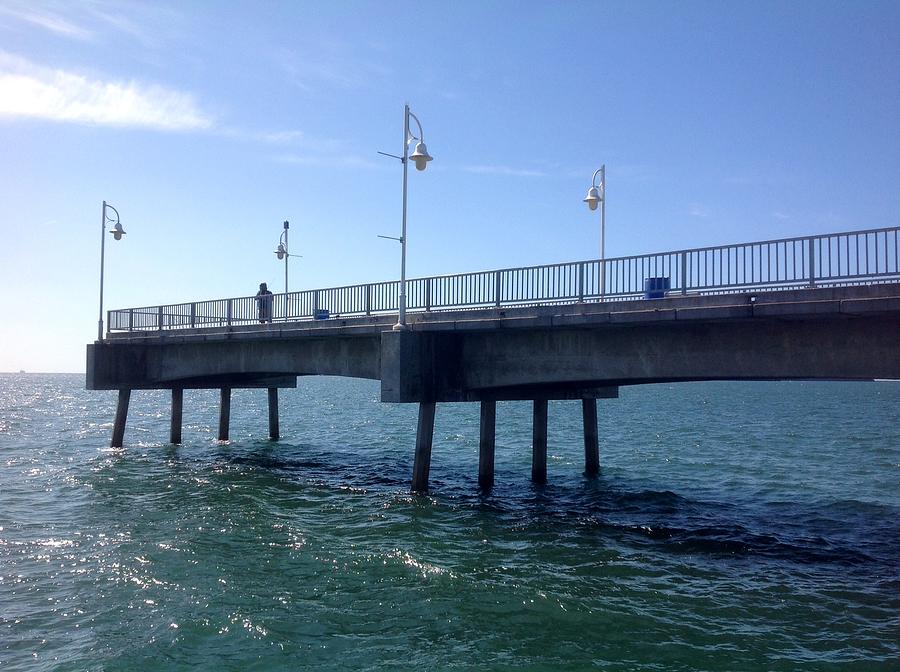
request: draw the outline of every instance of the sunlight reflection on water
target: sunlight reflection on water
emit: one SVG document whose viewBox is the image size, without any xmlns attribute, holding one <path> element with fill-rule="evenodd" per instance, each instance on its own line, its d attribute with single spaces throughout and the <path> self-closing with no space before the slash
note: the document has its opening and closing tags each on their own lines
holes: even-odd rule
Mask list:
<svg viewBox="0 0 900 672">
<path fill-rule="evenodd" d="M 477 490 L 478 410 L 475 404 L 438 405 L 430 495 L 409 494 L 415 407 L 379 404 L 376 386 L 367 381 L 309 379 L 282 400 L 282 441 L 265 440 L 265 394 L 234 393 L 231 442 L 214 441 L 218 398 L 214 391 L 185 394 L 184 445 L 169 446 L 166 394 L 134 393 L 125 449 L 108 449 L 115 396 L 84 392 L 78 376 L 0 376 L 0 455 L 0 662 L 8 669 L 129 669 L 166 666 L 208 668 L 253 666 L 257 669 L 370 669 L 411 664 L 442 669 L 471 667 L 474 660 L 518 667 L 567 668 L 606 665 L 616 669 L 811 669 L 857 662 L 886 669 L 899 652 L 892 634 L 900 608 L 900 575 L 895 562 L 900 546 L 900 432 L 895 418 L 900 386 L 888 384 L 703 384 L 624 389 L 621 399 L 601 403 L 601 476 L 591 481 L 581 474 L 580 406 L 562 403 L 550 405 L 550 482 L 544 487 L 530 484 L 530 406 L 512 403 L 498 405 L 497 486 L 488 494 Z"/>
</svg>

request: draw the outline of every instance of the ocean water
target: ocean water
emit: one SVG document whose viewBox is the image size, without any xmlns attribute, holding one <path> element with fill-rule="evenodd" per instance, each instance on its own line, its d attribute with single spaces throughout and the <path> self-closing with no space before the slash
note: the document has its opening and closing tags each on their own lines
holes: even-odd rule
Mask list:
<svg viewBox="0 0 900 672">
<path fill-rule="evenodd" d="M 85 392 L 81 375 L 0 375 L 0 670 L 386 670 L 396 669 L 673 670 L 899 670 L 900 650 L 900 383 L 702 383 L 622 388 L 620 399 L 600 401 L 601 475 L 584 478 L 579 402 L 550 402 L 548 485 L 530 484 L 531 405 L 517 401 L 497 404 L 496 488 L 485 494 L 477 488 L 478 405 L 438 404 L 429 495 L 409 494 L 416 406 L 380 404 L 375 382 L 312 377 L 281 393 L 281 441 L 268 441 L 265 391 L 234 391 L 230 442 L 216 442 L 218 394 L 214 391 L 185 392 L 183 446 L 167 445 L 169 398 L 165 392 L 133 392 L 124 450 L 108 449 L 116 393 Z"/>
</svg>

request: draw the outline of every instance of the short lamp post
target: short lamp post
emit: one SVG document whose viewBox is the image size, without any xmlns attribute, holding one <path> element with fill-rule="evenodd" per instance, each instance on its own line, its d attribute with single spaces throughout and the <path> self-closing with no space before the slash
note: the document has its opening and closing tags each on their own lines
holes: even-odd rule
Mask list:
<svg viewBox="0 0 900 672">
<path fill-rule="evenodd" d="M 402 197 L 402 214 L 401 235 L 399 239 L 388 236 L 379 236 L 398 240 L 401 244 L 401 271 L 398 312 L 398 322 L 394 325 L 393 330 L 403 330 L 407 328 L 406 319 L 406 255 L 407 233 L 407 197 L 408 163 L 411 158 L 414 162 L 417 170 L 424 171 L 433 157 L 429 155 L 424 140 L 424 134 L 421 124 L 418 119 L 410 110 L 407 103 L 404 109 L 404 123 L 403 156 L 397 156 L 383 152 L 378 153 L 400 160 L 403 166 Z M 411 117 L 415 122 L 418 128 L 418 137 L 410 132 L 410 121 Z M 409 155 L 409 144 L 415 139 L 416 143 L 413 153 Z"/>
<path fill-rule="evenodd" d="M 285 287 L 284 291 L 287 296 L 288 290 L 288 261 L 290 256 L 288 248 L 288 242 L 289 220 L 284 220 L 283 225 L 284 229 L 280 237 L 278 247 L 274 252 L 279 260 L 284 260 Z"/>
<path fill-rule="evenodd" d="M 115 240 L 121 240 L 123 235 L 126 233 L 121 225 L 118 211 L 104 200 L 102 203 L 101 226 L 101 247 L 100 270 L 99 314 L 98 327 L 98 341 L 102 341 L 103 337 L 103 330 L 104 316 L 103 309 L 104 275 L 105 245 L 106 224 L 114 224 L 113 228 L 108 232 L 113 236 Z M 107 215 L 107 210 L 111 210 L 115 215 L 114 219 Z"/>
<path fill-rule="evenodd" d="M 605 295 L 605 164 L 593 173 L 592 184 L 586 196 L 583 200 L 588 206 L 591 211 L 595 211 L 599 204 L 600 208 L 600 253 L 599 276 L 599 293 L 601 300 Z M 599 175 L 599 185 L 597 181 Z"/>
</svg>

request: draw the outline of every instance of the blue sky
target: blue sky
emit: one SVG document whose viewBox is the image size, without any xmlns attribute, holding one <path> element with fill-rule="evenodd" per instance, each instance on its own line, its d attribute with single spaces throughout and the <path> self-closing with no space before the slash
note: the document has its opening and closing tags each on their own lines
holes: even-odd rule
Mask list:
<svg viewBox="0 0 900 672">
<path fill-rule="evenodd" d="M 98 313 L 100 209 L 104 198 L 118 208 L 127 234 L 123 242 L 106 241 L 106 309 L 252 294 L 261 280 L 280 291 L 284 269 L 273 253 L 286 218 L 291 224 L 291 290 L 398 278 L 399 246 L 376 235 L 400 235 L 400 164 L 375 152 L 401 153 L 403 106 L 406 101 L 421 121 L 433 161 L 426 172 L 409 174 L 409 277 L 598 257 L 599 218 L 581 203 L 596 167 L 607 165 L 607 256 L 897 225 L 900 163 L 900 2 L 876 2 L 156 2 L 0 0 L 0 268 L 4 313 L 0 326 L 0 371 L 84 371 L 84 345 L 95 338 Z"/>
</svg>

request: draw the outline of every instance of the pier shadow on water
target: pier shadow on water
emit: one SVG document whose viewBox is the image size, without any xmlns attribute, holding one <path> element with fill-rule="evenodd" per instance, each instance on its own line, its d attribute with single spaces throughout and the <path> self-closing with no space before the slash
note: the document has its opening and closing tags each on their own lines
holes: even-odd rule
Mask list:
<svg viewBox="0 0 900 672">
<path fill-rule="evenodd" d="M 145 453 L 139 460 L 163 461 L 167 472 L 184 470 L 219 483 L 226 490 L 236 484 L 262 498 L 277 491 L 276 501 L 289 507 L 293 495 L 302 499 L 353 497 L 351 505 L 387 510 L 425 527 L 449 518 L 460 524 L 537 537 L 551 535 L 561 539 L 571 536 L 593 540 L 601 547 L 621 544 L 676 556 L 700 556 L 712 561 L 769 559 L 779 562 L 844 566 L 882 565 L 900 579 L 893 562 L 900 553 L 900 509 L 884 503 L 870 503 L 849 499 L 831 501 L 807 499 L 756 500 L 742 492 L 722 493 L 713 498 L 668 490 L 665 483 L 627 474 L 617 469 L 604 469 L 596 479 L 567 471 L 547 485 L 532 484 L 528 479 L 527 466 L 523 461 L 490 490 L 480 490 L 470 464 L 466 472 L 432 477 L 429 494 L 409 493 L 410 462 L 393 453 L 360 455 L 351 448 L 323 452 L 320 446 L 263 441 L 219 443 L 212 454 L 189 447 L 165 446 Z M 126 492 L 130 475 L 143 480 L 146 476 L 127 468 L 98 488 Z"/>
</svg>

